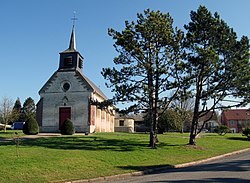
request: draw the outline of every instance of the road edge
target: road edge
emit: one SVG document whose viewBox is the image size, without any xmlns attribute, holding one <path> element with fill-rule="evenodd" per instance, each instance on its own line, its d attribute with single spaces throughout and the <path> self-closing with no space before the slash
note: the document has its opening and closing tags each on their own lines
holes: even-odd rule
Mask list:
<svg viewBox="0 0 250 183">
<path fill-rule="evenodd" d="M 172 169 L 183 168 L 201 164 L 204 163 L 215 160 L 230 156 L 250 151 L 250 148 L 245 148 L 247 149 L 244 149 L 220 155 L 205 159 L 187 163 L 179 164 L 171 166 L 161 167 L 157 168 L 149 169 L 143 171 L 139 171 L 128 173 L 115 175 L 102 177 L 95 178 L 89 179 L 80 180 L 70 181 L 64 182 L 67 183 L 94 183 L 106 181 L 116 180 L 123 179 L 135 176 L 140 176 L 152 173 L 153 172 L 160 171 L 168 169 Z"/>
</svg>

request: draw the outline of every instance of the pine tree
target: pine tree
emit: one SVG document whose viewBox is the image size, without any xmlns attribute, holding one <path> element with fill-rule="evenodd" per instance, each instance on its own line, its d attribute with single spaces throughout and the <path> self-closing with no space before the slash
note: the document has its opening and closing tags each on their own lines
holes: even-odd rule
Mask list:
<svg viewBox="0 0 250 183">
<path fill-rule="evenodd" d="M 23 115 L 22 110 L 22 106 L 21 102 L 19 98 L 16 99 L 18 100 L 16 100 L 12 111 L 15 116 L 15 120 L 18 121 L 23 121 L 25 120 L 21 117 L 23 116 L 22 113 Z"/>
<path fill-rule="evenodd" d="M 25 116 L 25 121 L 29 119 L 31 117 L 35 118 L 35 109 L 36 109 L 34 100 L 30 97 L 28 97 L 25 101 L 23 105 L 23 112 Z"/>
<path fill-rule="evenodd" d="M 198 124 L 199 118 L 206 115 L 210 111 L 215 111 L 215 109 L 226 107 L 239 106 L 246 104 L 250 101 L 250 81 L 249 44 L 249 40 L 245 35 L 238 41 L 236 32 L 226 24 L 226 22 L 221 19 L 218 13 L 213 14 L 208 11 L 206 7 L 200 6 L 197 11 L 191 11 L 191 22 L 184 26 L 187 32 L 184 44 L 186 51 L 186 56 L 187 62 L 185 66 L 187 74 L 189 78 L 189 85 L 195 99 L 194 109 L 190 137 L 189 144 L 194 145 L 196 144 L 195 137 L 201 132 L 202 128 L 198 129 Z M 222 102 L 228 98 L 238 100 L 238 103 L 231 103 L 224 107 Z M 208 102 L 212 103 L 209 106 Z M 204 127 L 206 121 L 203 124 Z"/>
<path fill-rule="evenodd" d="M 103 68 L 102 75 L 110 82 L 106 85 L 112 88 L 112 91 L 116 93 L 113 99 L 115 102 L 128 103 L 129 107 L 124 111 L 129 112 L 136 112 L 140 110 L 144 110 L 148 113 L 150 122 L 150 147 L 155 148 L 157 140 L 157 124 L 160 113 L 168 107 L 175 94 L 182 85 L 181 82 L 182 65 L 181 56 L 181 45 L 183 38 L 183 32 L 178 29 L 173 29 L 173 19 L 168 13 L 164 14 L 159 11 L 151 11 L 148 9 L 142 14 L 137 14 L 137 21 L 129 23 L 128 21 L 125 21 L 125 29 L 120 32 L 116 31 L 113 29 L 109 29 L 109 34 L 115 41 L 114 48 L 119 53 L 118 57 L 114 58 L 114 63 L 118 66 L 115 68 Z M 169 91 L 173 91 L 173 95 L 169 97 Z"/>
</svg>

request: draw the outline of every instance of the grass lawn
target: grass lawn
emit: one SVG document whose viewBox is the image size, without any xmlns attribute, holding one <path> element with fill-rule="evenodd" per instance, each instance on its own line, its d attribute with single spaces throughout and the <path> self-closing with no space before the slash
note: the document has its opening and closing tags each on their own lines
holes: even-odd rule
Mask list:
<svg viewBox="0 0 250 183">
<path fill-rule="evenodd" d="M 188 143 L 188 134 L 170 133 L 159 135 L 159 140 L 158 149 L 151 149 L 147 147 L 149 139 L 149 134 L 104 133 L 98 133 L 85 136 L 67 136 L 53 137 L 34 139 L 22 139 L 19 148 L 19 157 L 17 156 L 15 142 L 10 138 L 13 138 L 13 131 L 6 133 L 0 131 L 0 165 L 1 169 L 0 174 L 0 183 L 9 182 L 61 182 L 73 180 L 84 179 L 130 172 L 134 171 L 143 170 L 152 167 L 169 166 L 201 159 L 250 147 L 250 142 L 246 141 L 246 137 L 242 137 L 241 134 L 228 134 L 225 136 L 219 136 L 216 134 L 203 134 L 197 141 L 198 146 L 196 148 L 185 145 Z"/>
</svg>

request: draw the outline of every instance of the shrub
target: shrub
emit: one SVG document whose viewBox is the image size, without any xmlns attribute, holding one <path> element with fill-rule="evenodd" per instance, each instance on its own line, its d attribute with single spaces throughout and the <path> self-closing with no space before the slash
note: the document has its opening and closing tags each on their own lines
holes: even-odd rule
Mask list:
<svg viewBox="0 0 250 183">
<path fill-rule="evenodd" d="M 69 119 L 65 120 L 65 121 L 62 126 L 61 133 L 61 134 L 66 135 L 71 135 L 75 133 L 75 129 L 73 123 L 70 119 Z"/>
<path fill-rule="evenodd" d="M 214 130 L 214 132 L 219 134 L 220 135 L 224 135 L 229 132 L 230 132 L 230 130 L 228 126 L 224 125 L 219 125 L 221 126 L 217 126 Z"/>
<path fill-rule="evenodd" d="M 27 135 L 34 135 L 38 134 L 39 130 L 39 127 L 37 122 L 35 118 L 33 117 L 31 117 L 24 123 L 23 128 L 23 133 Z"/>
<path fill-rule="evenodd" d="M 247 136 L 247 139 L 250 140 L 250 128 L 245 128 L 242 132 L 244 136 Z"/>
</svg>

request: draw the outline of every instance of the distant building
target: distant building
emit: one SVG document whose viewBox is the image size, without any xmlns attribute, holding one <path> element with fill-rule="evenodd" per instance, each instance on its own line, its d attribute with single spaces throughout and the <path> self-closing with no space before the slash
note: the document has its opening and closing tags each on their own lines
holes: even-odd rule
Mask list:
<svg viewBox="0 0 250 183">
<path fill-rule="evenodd" d="M 212 111 L 209 111 L 207 114 L 199 119 L 199 127 L 201 128 L 204 122 L 206 121 L 204 128 L 204 130 L 206 130 L 210 132 L 214 132 L 214 129 L 218 126 L 219 126 L 218 118 L 216 113 Z"/>
<path fill-rule="evenodd" d="M 60 54 L 59 68 L 49 79 L 39 91 L 40 99 L 37 105 L 37 120 L 39 124 L 41 132 L 60 132 L 62 125 L 67 118 L 71 119 L 75 126 L 76 132 L 86 132 L 90 133 L 95 132 L 114 132 L 114 118 L 115 112 L 111 106 L 101 110 L 95 103 L 103 101 L 107 99 L 101 90 L 83 74 L 82 70 L 83 66 L 83 58 L 80 53 L 76 50 L 74 26 L 73 27 L 70 40 L 69 48 L 62 52 Z"/>
<path fill-rule="evenodd" d="M 117 132 L 126 132 L 133 133 L 134 131 L 134 119 L 131 117 L 122 115 L 121 117 L 119 114 L 116 114 L 115 119 L 115 124 L 114 131 Z"/>
<path fill-rule="evenodd" d="M 140 114 L 136 114 L 133 116 L 134 122 L 134 127 L 135 125 L 134 130 L 137 132 L 150 132 L 150 128 L 149 124 L 147 127 L 145 116 L 146 118 L 146 114 L 144 113 L 138 113 Z"/>
<path fill-rule="evenodd" d="M 227 109 L 229 110 L 224 110 L 221 115 L 221 122 L 223 125 L 227 125 L 231 130 L 231 131 L 235 133 L 242 132 L 242 128 L 243 129 L 247 127 L 250 127 L 250 109 Z"/>
</svg>

